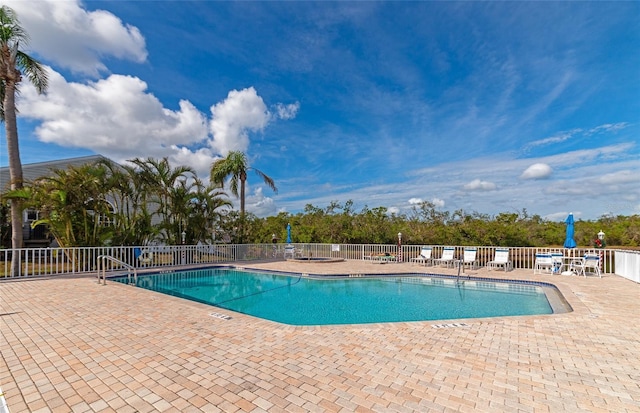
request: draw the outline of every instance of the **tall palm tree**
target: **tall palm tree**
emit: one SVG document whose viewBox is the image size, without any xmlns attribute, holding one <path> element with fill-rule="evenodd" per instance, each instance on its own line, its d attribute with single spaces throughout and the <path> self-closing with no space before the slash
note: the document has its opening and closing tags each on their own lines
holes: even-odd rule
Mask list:
<svg viewBox="0 0 640 413">
<path fill-rule="evenodd" d="M 2 102 L 0 109 L 0 120 L 5 122 L 11 189 L 15 190 L 23 188 L 23 176 L 19 150 L 16 116 L 15 96 L 18 91 L 18 85 L 22 80 L 23 73 L 40 94 L 47 90 L 48 80 L 46 70 L 39 62 L 22 51 L 20 47 L 28 43 L 29 37 L 20 25 L 19 21 L 14 11 L 6 6 L 1 6 L 0 11 L 0 95 Z M 22 229 L 22 210 L 20 198 L 15 198 L 11 201 L 12 245 L 13 249 L 21 248 L 23 240 Z M 20 254 L 13 253 L 12 258 L 11 274 L 17 274 L 20 266 Z"/>
<path fill-rule="evenodd" d="M 245 214 L 245 185 L 247 178 L 247 171 L 252 170 L 263 179 L 264 183 L 270 187 L 277 194 L 277 189 L 272 178 L 268 176 L 261 171 L 251 167 L 248 164 L 246 156 L 243 152 L 237 151 L 230 151 L 226 158 L 220 159 L 213 163 L 211 169 L 211 181 L 222 185 L 226 179 L 230 176 L 230 188 L 233 195 L 238 197 L 238 185 L 240 185 L 240 215 L 242 220 Z"/>
</svg>

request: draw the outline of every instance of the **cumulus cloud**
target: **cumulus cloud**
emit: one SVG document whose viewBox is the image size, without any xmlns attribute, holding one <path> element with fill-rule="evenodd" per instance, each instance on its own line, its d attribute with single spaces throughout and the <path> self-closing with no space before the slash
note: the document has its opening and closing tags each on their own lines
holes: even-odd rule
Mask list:
<svg viewBox="0 0 640 413">
<path fill-rule="evenodd" d="M 124 23 L 116 16 L 105 10 L 86 11 L 79 0 L 58 1 L 52 0 L 41 1 L 5 0 L 2 2 L 15 10 L 22 26 L 31 37 L 30 48 L 46 60 L 77 73 L 87 74 L 95 77 L 101 72 L 107 71 L 107 67 L 100 60 L 108 56 L 141 63 L 147 59 L 146 42 L 138 28 Z"/>
<path fill-rule="evenodd" d="M 258 216 L 268 216 L 277 214 L 277 208 L 273 199 L 269 197 L 264 195 L 262 187 L 257 187 L 250 196 L 246 197 L 246 210 Z"/>
<path fill-rule="evenodd" d="M 521 174 L 520 178 L 528 180 L 546 179 L 551 175 L 553 171 L 551 167 L 547 164 L 543 163 L 537 163 L 530 166 Z"/>
<path fill-rule="evenodd" d="M 445 206 L 445 201 L 439 198 L 433 198 L 430 202 L 437 208 L 441 208 Z M 426 201 L 421 198 L 412 198 L 407 202 L 411 205 L 419 205 Z"/>
<path fill-rule="evenodd" d="M 476 179 L 466 184 L 462 187 L 466 190 L 473 191 L 491 191 L 496 189 L 496 185 L 494 183 L 486 181 L 483 181 L 479 179 Z"/>
<path fill-rule="evenodd" d="M 208 181 L 210 174 L 211 164 L 220 157 L 213 156 L 209 148 L 201 148 L 194 151 L 186 147 L 179 147 L 175 145 L 172 145 L 170 154 L 168 156 L 172 165 L 187 165 L 194 169 L 196 175 L 205 181 Z"/>
<path fill-rule="evenodd" d="M 388 215 L 396 215 L 400 213 L 400 209 L 397 207 L 390 207 L 386 209 L 388 210 L 387 211 Z"/>
<path fill-rule="evenodd" d="M 178 147 L 206 140 L 207 136 L 206 117 L 189 102 L 185 100 L 179 102 L 179 111 L 168 110 L 153 94 L 148 92 L 146 83 L 132 76 L 112 75 L 105 79 L 85 84 L 68 82 L 58 73 L 49 69 L 50 78 L 49 91 L 46 95 L 38 95 L 34 88 L 28 84 L 24 85 L 19 103 L 21 115 L 41 122 L 34 133 L 42 141 L 68 147 L 86 148 L 118 160 L 140 156 L 162 157 L 171 155 Z"/>
<path fill-rule="evenodd" d="M 441 199 L 437 198 L 433 198 L 432 201 L 434 205 L 438 208 L 443 208 L 445 205 L 445 201 Z"/>
<path fill-rule="evenodd" d="M 252 87 L 238 91 L 239 90 L 231 90 L 225 100 L 211 107 L 212 119 L 210 123 L 210 131 L 214 138 L 209 143 L 213 150 L 224 156 L 230 151 L 244 151 L 248 148 L 249 142 L 248 131 L 262 131 L 270 121 L 271 116 L 263 100 Z"/>
</svg>

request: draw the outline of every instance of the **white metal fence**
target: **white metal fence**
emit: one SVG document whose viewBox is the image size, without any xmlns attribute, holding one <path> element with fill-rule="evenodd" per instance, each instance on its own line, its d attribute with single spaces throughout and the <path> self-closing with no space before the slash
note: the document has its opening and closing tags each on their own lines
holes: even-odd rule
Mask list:
<svg viewBox="0 0 640 413">
<path fill-rule="evenodd" d="M 12 249 L 0 250 L 0 279 L 26 277 L 73 274 L 78 274 L 97 271 L 99 263 L 98 256 L 109 256 L 138 269 L 146 269 L 190 265 L 203 265 L 241 261 L 284 260 L 284 244 L 217 244 L 208 245 L 149 246 L 129 247 L 40 248 Z M 308 244 L 294 243 L 295 247 L 306 257 L 336 257 L 352 260 L 358 260 L 376 254 L 389 254 L 398 256 L 398 245 L 362 244 Z M 596 251 L 602 254 L 603 272 L 617 274 L 640 283 L 640 253 L 634 251 L 601 249 Z M 515 269 L 533 269 L 536 251 L 540 248 L 524 247 L 511 247 L 509 256 Z M 483 267 L 494 258 L 496 246 L 476 246 L 478 266 Z M 402 245 L 402 260 L 406 262 L 420 254 L 421 245 Z M 11 274 L 11 259 L 13 254 L 20 254 L 21 264 L 18 273 Z M 562 254 L 578 256 L 595 250 L 578 248 L 564 250 Z M 440 257 L 445 246 L 432 245 L 432 257 L 436 258 Z M 455 246 L 456 257 L 463 257 L 464 246 Z M 112 261 L 110 271 L 125 270 Z"/>
</svg>

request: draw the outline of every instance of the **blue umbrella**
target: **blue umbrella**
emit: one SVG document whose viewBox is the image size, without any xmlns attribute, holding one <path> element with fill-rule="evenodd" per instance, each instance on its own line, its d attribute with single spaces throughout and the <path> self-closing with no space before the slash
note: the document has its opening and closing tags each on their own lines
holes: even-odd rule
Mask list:
<svg viewBox="0 0 640 413">
<path fill-rule="evenodd" d="M 292 242 L 291 233 L 291 225 L 289 224 L 287 224 L 287 237 L 286 241 L 287 243 L 291 243 Z"/>
<path fill-rule="evenodd" d="M 578 246 L 573 238 L 574 234 L 574 218 L 572 213 L 570 213 L 565 221 L 567 225 L 566 230 L 566 238 L 564 244 L 564 248 L 575 248 Z"/>
</svg>

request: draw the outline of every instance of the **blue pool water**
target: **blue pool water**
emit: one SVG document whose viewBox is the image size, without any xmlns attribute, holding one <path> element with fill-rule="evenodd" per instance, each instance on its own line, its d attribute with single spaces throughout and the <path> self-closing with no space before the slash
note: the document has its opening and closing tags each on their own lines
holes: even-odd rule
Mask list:
<svg viewBox="0 0 640 413">
<path fill-rule="evenodd" d="M 205 269 L 139 276 L 137 286 L 144 288 L 184 298 L 273 321 L 293 325 L 325 325 L 434 320 L 542 314 L 554 313 L 541 286 L 474 280 L 459 280 L 434 276 L 392 276 L 352 278 L 342 277 L 326 277 L 322 279 L 269 273 L 250 272 L 226 268 Z M 115 281 L 127 282 L 126 276 Z"/>
</svg>

